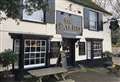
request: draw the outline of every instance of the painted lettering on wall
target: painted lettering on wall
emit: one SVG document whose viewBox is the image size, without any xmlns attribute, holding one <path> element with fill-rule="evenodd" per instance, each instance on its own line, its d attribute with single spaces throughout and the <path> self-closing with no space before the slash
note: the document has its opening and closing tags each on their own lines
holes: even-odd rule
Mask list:
<svg viewBox="0 0 120 82">
<path fill-rule="evenodd" d="M 82 33 L 82 20 L 81 16 L 79 16 L 67 13 L 59 11 L 57 11 L 56 16 L 56 29 L 58 34 L 62 34 L 63 35 L 67 34 L 76 35 L 81 35 Z"/>
</svg>

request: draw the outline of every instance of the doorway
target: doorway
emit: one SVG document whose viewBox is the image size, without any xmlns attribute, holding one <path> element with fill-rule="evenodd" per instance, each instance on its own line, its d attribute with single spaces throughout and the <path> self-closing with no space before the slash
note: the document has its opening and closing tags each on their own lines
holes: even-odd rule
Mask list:
<svg viewBox="0 0 120 82">
<path fill-rule="evenodd" d="M 63 38 L 63 49 L 66 53 L 67 65 L 68 66 L 74 66 L 75 64 L 75 42 L 78 40 L 73 39 Z"/>
</svg>

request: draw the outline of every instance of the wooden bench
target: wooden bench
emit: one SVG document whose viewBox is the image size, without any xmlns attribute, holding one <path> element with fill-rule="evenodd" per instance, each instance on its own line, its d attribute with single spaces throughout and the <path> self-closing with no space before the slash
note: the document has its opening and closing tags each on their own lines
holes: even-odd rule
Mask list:
<svg viewBox="0 0 120 82">
<path fill-rule="evenodd" d="M 45 68 L 41 69 L 33 70 L 28 71 L 28 74 L 29 72 L 32 76 L 37 77 L 39 78 L 39 82 L 42 82 L 42 78 L 45 76 L 55 75 L 57 77 L 58 74 L 61 75 L 63 80 L 65 80 L 64 73 L 68 72 L 67 71 L 65 68 L 59 67 L 52 67 L 50 68 Z"/>
</svg>

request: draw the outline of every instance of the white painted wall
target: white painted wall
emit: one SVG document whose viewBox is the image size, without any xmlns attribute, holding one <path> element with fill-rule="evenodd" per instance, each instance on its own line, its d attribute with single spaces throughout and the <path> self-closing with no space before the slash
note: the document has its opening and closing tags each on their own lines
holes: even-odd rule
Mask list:
<svg viewBox="0 0 120 82">
<path fill-rule="evenodd" d="M 95 32 L 97 31 L 93 31 L 87 30 L 89 29 L 83 29 L 83 36 L 79 37 L 84 39 L 87 38 L 94 38 L 103 39 L 103 53 L 104 51 L 108 51 L 112 52 L 111 43 L 111 32 L 109 28 L 109 24 L 108 23 L 104 24 L 103 28 L 105 29 L 103 31 Z M 58 10 L 66 12 L 77 15 L 82 16 L 82 20 L 83 24 L 82 27 L 84 28 L 84 22 L 83 11 L 84 7 L 79 5 L 66 0 L 56 0 L 56 10 Z M 79 49 L 76 45 L 75 48 L 76 47 L 75 53 L 75 57 L 76 61 L 85 60 L 87 57 L 87 55 L 81 56 L 79 56 Z M 69 5 L 72 4 L 71 9 L 72 7 L 72 11 L 69 10 Z M 107 19 L 104 17 L 103 21 L 104 21 Z M 78 11 L 81 11 L 81 13 L 76 12 Z M 79 44 L 76 43 L 77 46 Z"/>
<path fill-rule="evenodd" d="M 56 3 L 55 7 L 56 5 L 56 10 L 64 11 L 65 12 L 77 15 L 83 16 L 83 6 L 81 6 L 70 1 L 66 0 L 56 0 L 55 4 Z M 70 12 L 69 7 L 70 4 L 72 4 L 71 8 L 72 10 Z M 81 11 L 81 13 L 78 13 L 78 11 Z"/>
<path fill-rule="evenodd" d="M 51 41 L 62 41 L 62 39 L 61 35 L 57 34 L 56 33 L 56 29 L 55 24 L 44 24 L 28 22 L 20 21 L 20 25 L 17 25 L 14 20 L 10 19 L 9 19 L 5 21 L 2 21 L 1 25 L 0 23 L 0 52 L 4 50 L 4 49 L 8 49 L 8 48 L 12 49 L 13 45 L 13 41 L 9 35 L 8 34 L 9 32 L 14 33 L 22 33 L 31 34 L 48 35 L 53 35 L 53 39 L 52 37 Z M 104 31 L 94 32 L 96 31 L 91 31 L 86 29 L 83 29 L 83 34 L 83 36 L 79 36 L 79 38 L 84 38 L 82 39 L 89 38 L 96 38 L 103 39 L 103 51 L 112 51 L 111 44 L 111 32 L 109 28 L 109 24 L 104 24 Z M 83 15 L 83 11 L 84 7 L 74 3 L 70 2 L 66 0 L 56 0 L 56 4 L 55 7 L 56 5 L 56 10 L 58 10 L 73 14 L 77 15 L 82 16 L 82 22 L 85 23 L 83 22 L 84 20 Z M 77 44 L 78 46 L 77 42 L 75 46 L 76 48 L 75 57 L 76 61 L 83 60 L 87 59 L 86 58 L 86 55 L 82 56 L 79 56 L 79 54 Z M 56 60 L 55 62 L 56 59 L 52 59 L 51 62 L 51 64 L 55 64 Z M 69 4 L 72 4 L 72 11 L 69 10 Z M 78 13 L 79 10 L 82 13 Z M 84 25 L 83 23 L 83 28 L 84 28 Z M 104 19 L 105 21 L 105 18 Z"/>
</svg>

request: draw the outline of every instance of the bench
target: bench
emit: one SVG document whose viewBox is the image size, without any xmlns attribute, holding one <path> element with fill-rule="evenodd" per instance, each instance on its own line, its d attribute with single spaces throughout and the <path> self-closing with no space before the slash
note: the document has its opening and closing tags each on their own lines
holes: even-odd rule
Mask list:
<svg viewBox="0 0 120 82">
<path fill-rule="evenodd" d="M 58 79 L 58 76 L 56 75 L 61 75 L 63 80 L 65 80 L 64 73 L 68 72 L 67 71 L 65 68 L 59 67 L 49 67 L 51 68 L 46 68 L 33 70 L 28 71 L 28 73 L 35 77 L 38 77 L 39 78 L 39 82 L 42 82 L 42 78 L 45 76 L 55 75 Z"/>
</svg>

